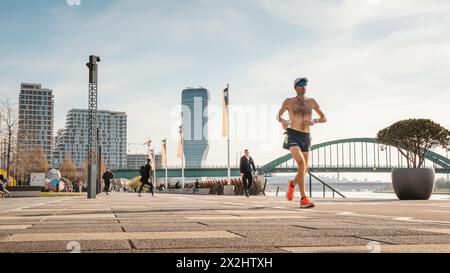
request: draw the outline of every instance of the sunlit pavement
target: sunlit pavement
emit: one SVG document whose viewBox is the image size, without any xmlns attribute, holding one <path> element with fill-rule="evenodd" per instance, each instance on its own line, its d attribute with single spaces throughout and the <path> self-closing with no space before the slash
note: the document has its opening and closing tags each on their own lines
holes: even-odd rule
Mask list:
<svg viewBox="0 0 450 273">
<path fill-rule="evenodd" d="M 159 194 L 153 197 L 147 194 L 140 198 L 135 194 L 114 193 L 108 196 L 102 194 L 92 201 L 82 197 L 28 198 L 0 200 L 0 252 L 214 252 L 218 253 L 229 252 L 442 252 L 450 252 L 450 200 L 408 201 L 365 199 L 314 199 L 317 208 L 306 210 L 298 209 L 298 201 L 288 202 L 282 197 L 253 197 Z"/>
</svg>

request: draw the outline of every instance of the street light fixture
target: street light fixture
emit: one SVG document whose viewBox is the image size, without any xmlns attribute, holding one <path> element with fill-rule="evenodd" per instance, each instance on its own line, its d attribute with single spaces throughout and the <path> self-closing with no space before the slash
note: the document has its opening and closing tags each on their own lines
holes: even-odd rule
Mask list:
<svg viewBox="0 0 450 273">
<path fill-rule="evenodd" d="M 98 79 L 98 65 L 97 63 L 101 61 L 100 57 L 92 55 L 89 57 L 89 61 L 86 65 L 89 70 L 89 91 L 88 114 L 88 199 L 92 199 L 96 197 L 97 193 L 97 167 L 98 127 L 97 102 L 98 98 L 98 91 L 97 87 Z"/>
</svg>

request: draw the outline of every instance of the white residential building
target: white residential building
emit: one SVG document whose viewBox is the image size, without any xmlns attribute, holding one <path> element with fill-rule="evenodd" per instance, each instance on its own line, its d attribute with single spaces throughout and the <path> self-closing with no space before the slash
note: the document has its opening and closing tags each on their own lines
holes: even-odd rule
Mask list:
<svg viewBox="0 0 450 273">
<path fill-rule="evenodd" d="M 99 141 L 102 149 L 102 158 L 105 166 L 114 169 L 127 168 L 127 116 L 125 112 L 120 112 L 106 111 L 98 110 Z M 82 109 L 71 109 L 66 116 L 66 124 L 64 129 L 58 131 L 56 139 L 56 145 L 53 162 L 55 167 L 59 167 L 63 162 L 66 155 L 70 154 L 73 162 L 77 167 L 82 167 L 83 163 L 87 161 L 88 141 L 88 110 Z"/>
</svg>

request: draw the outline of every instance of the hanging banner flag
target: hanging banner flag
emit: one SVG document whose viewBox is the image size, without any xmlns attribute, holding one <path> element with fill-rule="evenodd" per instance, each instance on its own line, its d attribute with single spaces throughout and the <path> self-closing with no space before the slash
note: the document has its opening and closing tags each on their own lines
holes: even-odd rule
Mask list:
<svg viewBox="0 0 450 273">
<path fill-rule="evenodd" d="M 151 154 L 151 144 L 152 140 L 148 140 L 145 144 L 144 142 L 144 146 L 146 143 L 147 147 L 148 151 L 147 150 L 148 155 L 148 159 L 152 159 Z"/>
<path fill-rule="evenodd" d="M 179 126 L 179 132 L 180 138 L 178 143 L 178 147 L 177 158 L 181 159 L 184 151 L 183 150 L 183 131 L 182 126 L 183 125 Z"/>
<path fill-rule="evenodd" d="M 156 163 L 155 159 L 154 150 L 152 149 L 150 150 L 150 154 L 151 164 L 152 170 L 156 170 Z"/>
<path fill-rule="evenodd" d="M 223 90 L 223 100 L 222 98 L 223 106 L 223 120 L 222 137 L 224 137 L 228 136 L 228 127 L 229 117 L 228 113 L 229 101 L 229 87 L 227 86 L 228 87 Z"/>
<path fill-rule="evenodd" d="M 167 159 L 166 142 L 167 142 L 165 138 L 163 141 L 162 139 L 161 157 L 161 165 L 165 167 L 167 167 Z"/>
</svg>

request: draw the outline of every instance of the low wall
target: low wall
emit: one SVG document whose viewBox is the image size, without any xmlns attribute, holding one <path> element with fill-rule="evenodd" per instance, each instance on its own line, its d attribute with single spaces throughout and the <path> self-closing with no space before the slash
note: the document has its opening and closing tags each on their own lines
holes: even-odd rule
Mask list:
<svg viewBox="0 0 450 273">
<path fill-rule="evenodd" d="M 27 186 L 11 186 L 6 189 L 11 193 L 11 197 L 15 198 L 18 197 L 39 197 L 42 190 L 42 188 L 41 187 Z"/>
</svg>

